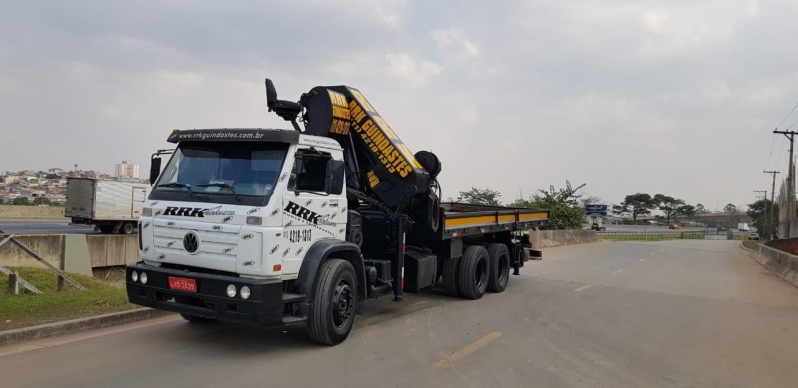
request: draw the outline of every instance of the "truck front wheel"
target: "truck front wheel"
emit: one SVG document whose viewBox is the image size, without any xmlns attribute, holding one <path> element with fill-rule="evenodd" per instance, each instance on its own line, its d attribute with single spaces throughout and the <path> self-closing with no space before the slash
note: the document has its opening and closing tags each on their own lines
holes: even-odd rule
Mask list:
<svg viewBox="0 0 798 388">
<path fill-rule="evenodd" d="M 357 287 L 355 271 L 351 263 L 340 259 L 329 259 L 322 264 L 316 281 L 315 292 L 312 305 L 307 324 L 310 337 L 316 343 L 327 345 L 336 345 L 344 341 L 350 332 L 353 325 L 357 300 Z"/>
</svg>

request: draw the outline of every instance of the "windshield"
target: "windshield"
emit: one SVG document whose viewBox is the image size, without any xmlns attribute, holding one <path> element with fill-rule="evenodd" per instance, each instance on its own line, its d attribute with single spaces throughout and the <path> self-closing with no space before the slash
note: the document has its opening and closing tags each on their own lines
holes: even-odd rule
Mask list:
<svg viewBox="0 0 798 388">
<path fill-rule="evenodd" d="M 288 143 L 219 142 L 214 144 L 182 143 L 166 166 L 153 190 L 153 199 L 159 199 L 193 201 L 207 201 L 212 197 L 214 202 L 239 203 L 256 206 L 265 204 L 274 189 L 288 149 Z"/>
</svg>

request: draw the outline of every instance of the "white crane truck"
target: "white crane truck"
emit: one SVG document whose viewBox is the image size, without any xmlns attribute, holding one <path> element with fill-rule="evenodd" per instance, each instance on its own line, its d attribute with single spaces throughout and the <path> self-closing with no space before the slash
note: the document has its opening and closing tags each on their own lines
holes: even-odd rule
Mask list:
<svg viewBox="0 0 798 388">
<path fill-rule="evenodd" d="M 177 146 L 162 173 L 160 152 L 153 155 L 150 172 L 153 187 L 139 220 L 140 261 L 126 267 L 126 286 L 130 303 L 177 312 L 190 322 L 221 321 L 266 326 L 305 323 L 312 341 L 333 346 L 348 338 L 356 314 L 362 313 L 366 300 L 393 293 L 394 300 L 401 301 L 403 292 L 415 292 L 441 285 L 447 295 L 479 300 L 486 291 L 504 292 L 512 268 L 516 275 L 529 257 L 541 253 L 531 249 L 524 232 L 546 224 L 549 211 L 441 202 L 437 178 L 442 165 L 433 153 L 422 151 L 413 155 L 357 89 L 344 86 L 314 87 L 297 102 L 279 100 L 272 82 L 266 78 L 267 108 L 293 124 L 294 129 L 210 129 L 173 131 L 167 140 Z M 300 131 L 297 118 L 302 119 L 305 129 Z"/>
</svg>

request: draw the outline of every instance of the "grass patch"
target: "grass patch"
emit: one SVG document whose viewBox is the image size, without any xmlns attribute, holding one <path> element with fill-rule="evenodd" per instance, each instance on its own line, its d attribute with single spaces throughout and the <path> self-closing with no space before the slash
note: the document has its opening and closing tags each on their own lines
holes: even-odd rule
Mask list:
<svg viewBox="0 0 798 388">
<path fill-rule="evenodd" d="M 110 284 L 94 278 L 76 274 L 69 274 L 72 278 L 85 287 L 88 291 L 79 291 L 65 281 L 64 291 L 57 292 L 57 275 L 47 269 L 19 267 L 11 267 L 10 270 L 19 272 L 19 276 L 45 293 L 37 296 L 20 285 L 20 295 L 12 295 L 7 292 L 8 277 L 0 272 L 0 282 L 0 331 L 32 326 L 66 320 L 134 309 L 136 305 L 128 303 L 125 289 Z"/>
<path fill-rule="evenodd" d="M 756 250 L 759 242 L 754 240 L 746 240 L 742 242 L 743 246 L 747 248 L 752 250 Z"/>
</svg>

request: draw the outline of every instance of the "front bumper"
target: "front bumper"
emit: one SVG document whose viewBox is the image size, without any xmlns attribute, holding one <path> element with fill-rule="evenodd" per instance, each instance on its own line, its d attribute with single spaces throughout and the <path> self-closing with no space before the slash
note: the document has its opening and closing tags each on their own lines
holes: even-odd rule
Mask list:
<svg viewBox="0 0 798 388">
<path fill-rule="evenodd" d="M 153 308 L 228 322 L 269 326 L 283 324 L 283 302 L 282 281 L 278 279 L 259 280 L 228 276 L 206 274 L 156 267 L 140 262 L 126 266 L 126 286 L 128 298 L 131 303 Z M 178 277 L 196 280 L 197 292 L 189 292 L 170 289 L 168 277 Z M 244 301 L 238 292 L 235 297 L 228 297 L 226 291 L 229 284 L 235 285 L 238 291 L 243 286 L 248 286 L 251 291 L 250 297 Z M 132 282 L 131 271 L 147 274 L 148 281 L 146 285 L 139 282 Z"/>
</svg>

